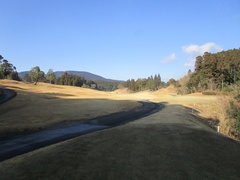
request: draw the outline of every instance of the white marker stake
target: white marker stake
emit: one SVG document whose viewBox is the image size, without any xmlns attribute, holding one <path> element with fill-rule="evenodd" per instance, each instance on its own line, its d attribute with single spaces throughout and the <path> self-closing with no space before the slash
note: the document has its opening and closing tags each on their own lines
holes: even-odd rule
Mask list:
<svg viewBox="0 0 240 180">
<path fill-rule="evenodd" d="M 220 126 L 218 126 L 217 131 L 218 132 L 220 132 Z"/>
</svg>

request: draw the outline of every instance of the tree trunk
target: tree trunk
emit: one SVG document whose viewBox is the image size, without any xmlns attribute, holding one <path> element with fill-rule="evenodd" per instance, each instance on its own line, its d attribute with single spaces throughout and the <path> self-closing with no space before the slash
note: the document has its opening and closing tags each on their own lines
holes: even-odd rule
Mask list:
<svg viewBox="0 0 240 180">
<path fill-rule="evenodd" d="M 234 65 L 234 84 L 236 81 L 236 69 Z"/>
<path fill-rule="evenodd" d="M 222 79 L 222 92 L 223 90 L 223 77 Z"/>
</svg>

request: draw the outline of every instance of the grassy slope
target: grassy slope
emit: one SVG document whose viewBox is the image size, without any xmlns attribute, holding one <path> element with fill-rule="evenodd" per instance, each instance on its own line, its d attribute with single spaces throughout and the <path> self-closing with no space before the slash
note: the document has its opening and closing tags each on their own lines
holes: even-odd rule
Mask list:
<svg viewBox="0 0 240 180">
<path fill-rule="evenodd" d="M 238 144 L 220 136 L 211 129 L 203 125 L 189 113 L 189 109 L 179 105 L 172 104 L 167 106 L 161 111 L 128 124 L 82 136 L 28 153 L 8 160 L 0 163 L 0 179 L 57 179 L 238 179 L 240 176 L 240 169 L 239 165 L 240 159 L 239 148 Z"/>
<path fill-rule="evenodd" d="M 6 135 L 38 130 L 50 127 L 57 124 L 72 121 L 76 121 L 93 118 L 127 110 L 141 106 L 141 104 L 134 101 L 126 100 L 123 98 L 119 98 L 122 100 L 114 100 L 115 95 L 111 93 L 98 91 L 76 87 L 51 85 L 51 84 L 40 83 L 36 86 L 32 84 L 26 84 L 21 82 L 6 80 L 0 80 L 0 87 L 3 87 L 16 90 L 18 95 L 8 102 L 1 105 L 0 110 L 0 135 Z"/>
<path fill-rule="evenodd" d="M 118 110 L 125 110 L 139 105 L 135 100 L 149 100 L 157 102 L 165 102 L 166 108 L 159 112 L 125 125 L 110 129 L 82 136 L 28 153 L 5 161 L 0 163 L 0 178 L 5 179 L 31 179 L 35 178 L 42 179 L 143 179 L 225 179 L 236 179 L 240 177 L 239 160 L 239 144 L 229 142 L 226 138 L 222 138 L 210 129 L 193 117 L 190 111 L 183 106 L 192 107 L 198 110 L 200 115 L 208 116 L 208 111 L 214 111 L 216 104 L 216 96 L 203 96 L 199 94 L 195 94 L 184 96 L 178 96 L 172 87 L 154 92 L 147 91 L 131 94 L 127 92 L 116 92 L 108 93 L 79 88 L 41 84 L 37 86 L 22 84 L 12 84 L 8 82 L 1 82 L 2 87 L 7 85 L 19 87 L 18 98 L 22 97 L 22 100 L 16 98 L 5 104 L 7 107 L 16 106 L 18 101 L 27 105 L 22 109 L 32 112 L 34 108 L 37 104 L 42 102 L 46 109 L 51 109 L 53 104 L 59 108 L 64 107 L 58 112 L 62 115 L 56 114 L 52 117 L 63 119 L 71 117 L 79 117 L 78 110 L 85 107 L 90 116 L 96 113 L 109 113 L 113 112 L 111 108 Z M 17 108 L 7 115 L 10 117 L 19 109 Z M 51 115 L 50 111 L 44 110 L 47 113 L 46 118 Z M 30 95 L 34 99 L 27 102 Z M 76 113 L 74 116 L 69 113 L 73 107 L 72 114 Z M 105 112 L 109 107 L 112 112 Z M 38 103 L 32 103 L 36 99 Z M 13 119 L 12 123 L 18 123 Z M 177 132 L 172 134 L 167 134 L 170 132 Z M 182 104 L 182 106 L 175 104 Z"/>
<path fill-rule="evenodd" d="M 217 97 L 211 96 L 201 96 L 197 95 L 177 96 L 173 87 L 169 87 L 155 92 L 148 91 L 135 93 L 129 93 L 125 90 L 118 90 L 115 92 L 104 92 L 76 87 L 53 85 L 44 83 L 40 83 L 36 86 L 32 84 L 8 80 L 0 80 L 0 87 L 3 87 L 16 90 L 18 94 L 14 99 L 1 105 L 0 110 L 0 135 L 8 135 L 12 134 L 38 130 L 50 127 L 60 123 L 89 119 L 114 113 L 128 110 L 139 106 L 141 105 L 135 101 L 142 100 L 150 100 L 156 102 L 166 102 L 172 104 L 180 104 L 197 109 L 201 112 L 201 115 L 206 117 L 211 116 L 207 113 L 209 108 L 214 109 L 214 103 Z"/>
</svg>

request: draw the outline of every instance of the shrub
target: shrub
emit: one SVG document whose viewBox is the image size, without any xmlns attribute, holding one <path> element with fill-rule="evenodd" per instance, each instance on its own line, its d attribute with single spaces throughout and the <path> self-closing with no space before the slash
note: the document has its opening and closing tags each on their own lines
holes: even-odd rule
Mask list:
<svg viewBox="0 0 240 180">
<path fill-rule="evenodd" d="M 204 95 L 216 95 L 218 94 L 214 91 L 205 91 L 201 93 Z"/>
<path fill-rule="evenodd" d="M 227 110 L 227 118 L 231 119 L 230 120 L 231 134 L 232 135 L 238 138 L 240 137 L 240 109 L 239 105 L 236 104 L 232 101 L 230 101 L 230 106 Z"/>
<path fill-rule="evenodd" d="M 240 94 L 237 95 L 233 98 L 236 99 L 239 103 L 240 101 Z"/>
</svg>

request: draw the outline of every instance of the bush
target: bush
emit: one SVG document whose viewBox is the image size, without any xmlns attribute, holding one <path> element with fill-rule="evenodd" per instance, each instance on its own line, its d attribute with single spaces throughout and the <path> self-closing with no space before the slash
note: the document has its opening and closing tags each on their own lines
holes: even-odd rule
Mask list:
<svg viewBox="0 0 240 180">
<path fill-rule="evenodd" d="M 230 101 L 230 106 L 227 110 L 227 115 L 230 120 L 231 120 L 230 123 L 231 131 L 230 133 L 236 137 L 239 138 L 240 136 L 240 109 L 239 105 L 236 104 L 232 101 Z"/>
<path fill-rule="evenodd" d="M 86 84 L 84 84 L 83 83 L 82 88 L 90 88 L 90 86 Z"/>
<path fill-rule="evenodd" d="M 239 103 L 240 101 L 240 94 L 237 95 L 233 98 L 236 99 Z"/>
<path fill-rule="evenodd" d="M 201 93 L 204 95 L 216 95 L 218 94 L 214 91 L 205 91 Z"/>
</svg>

